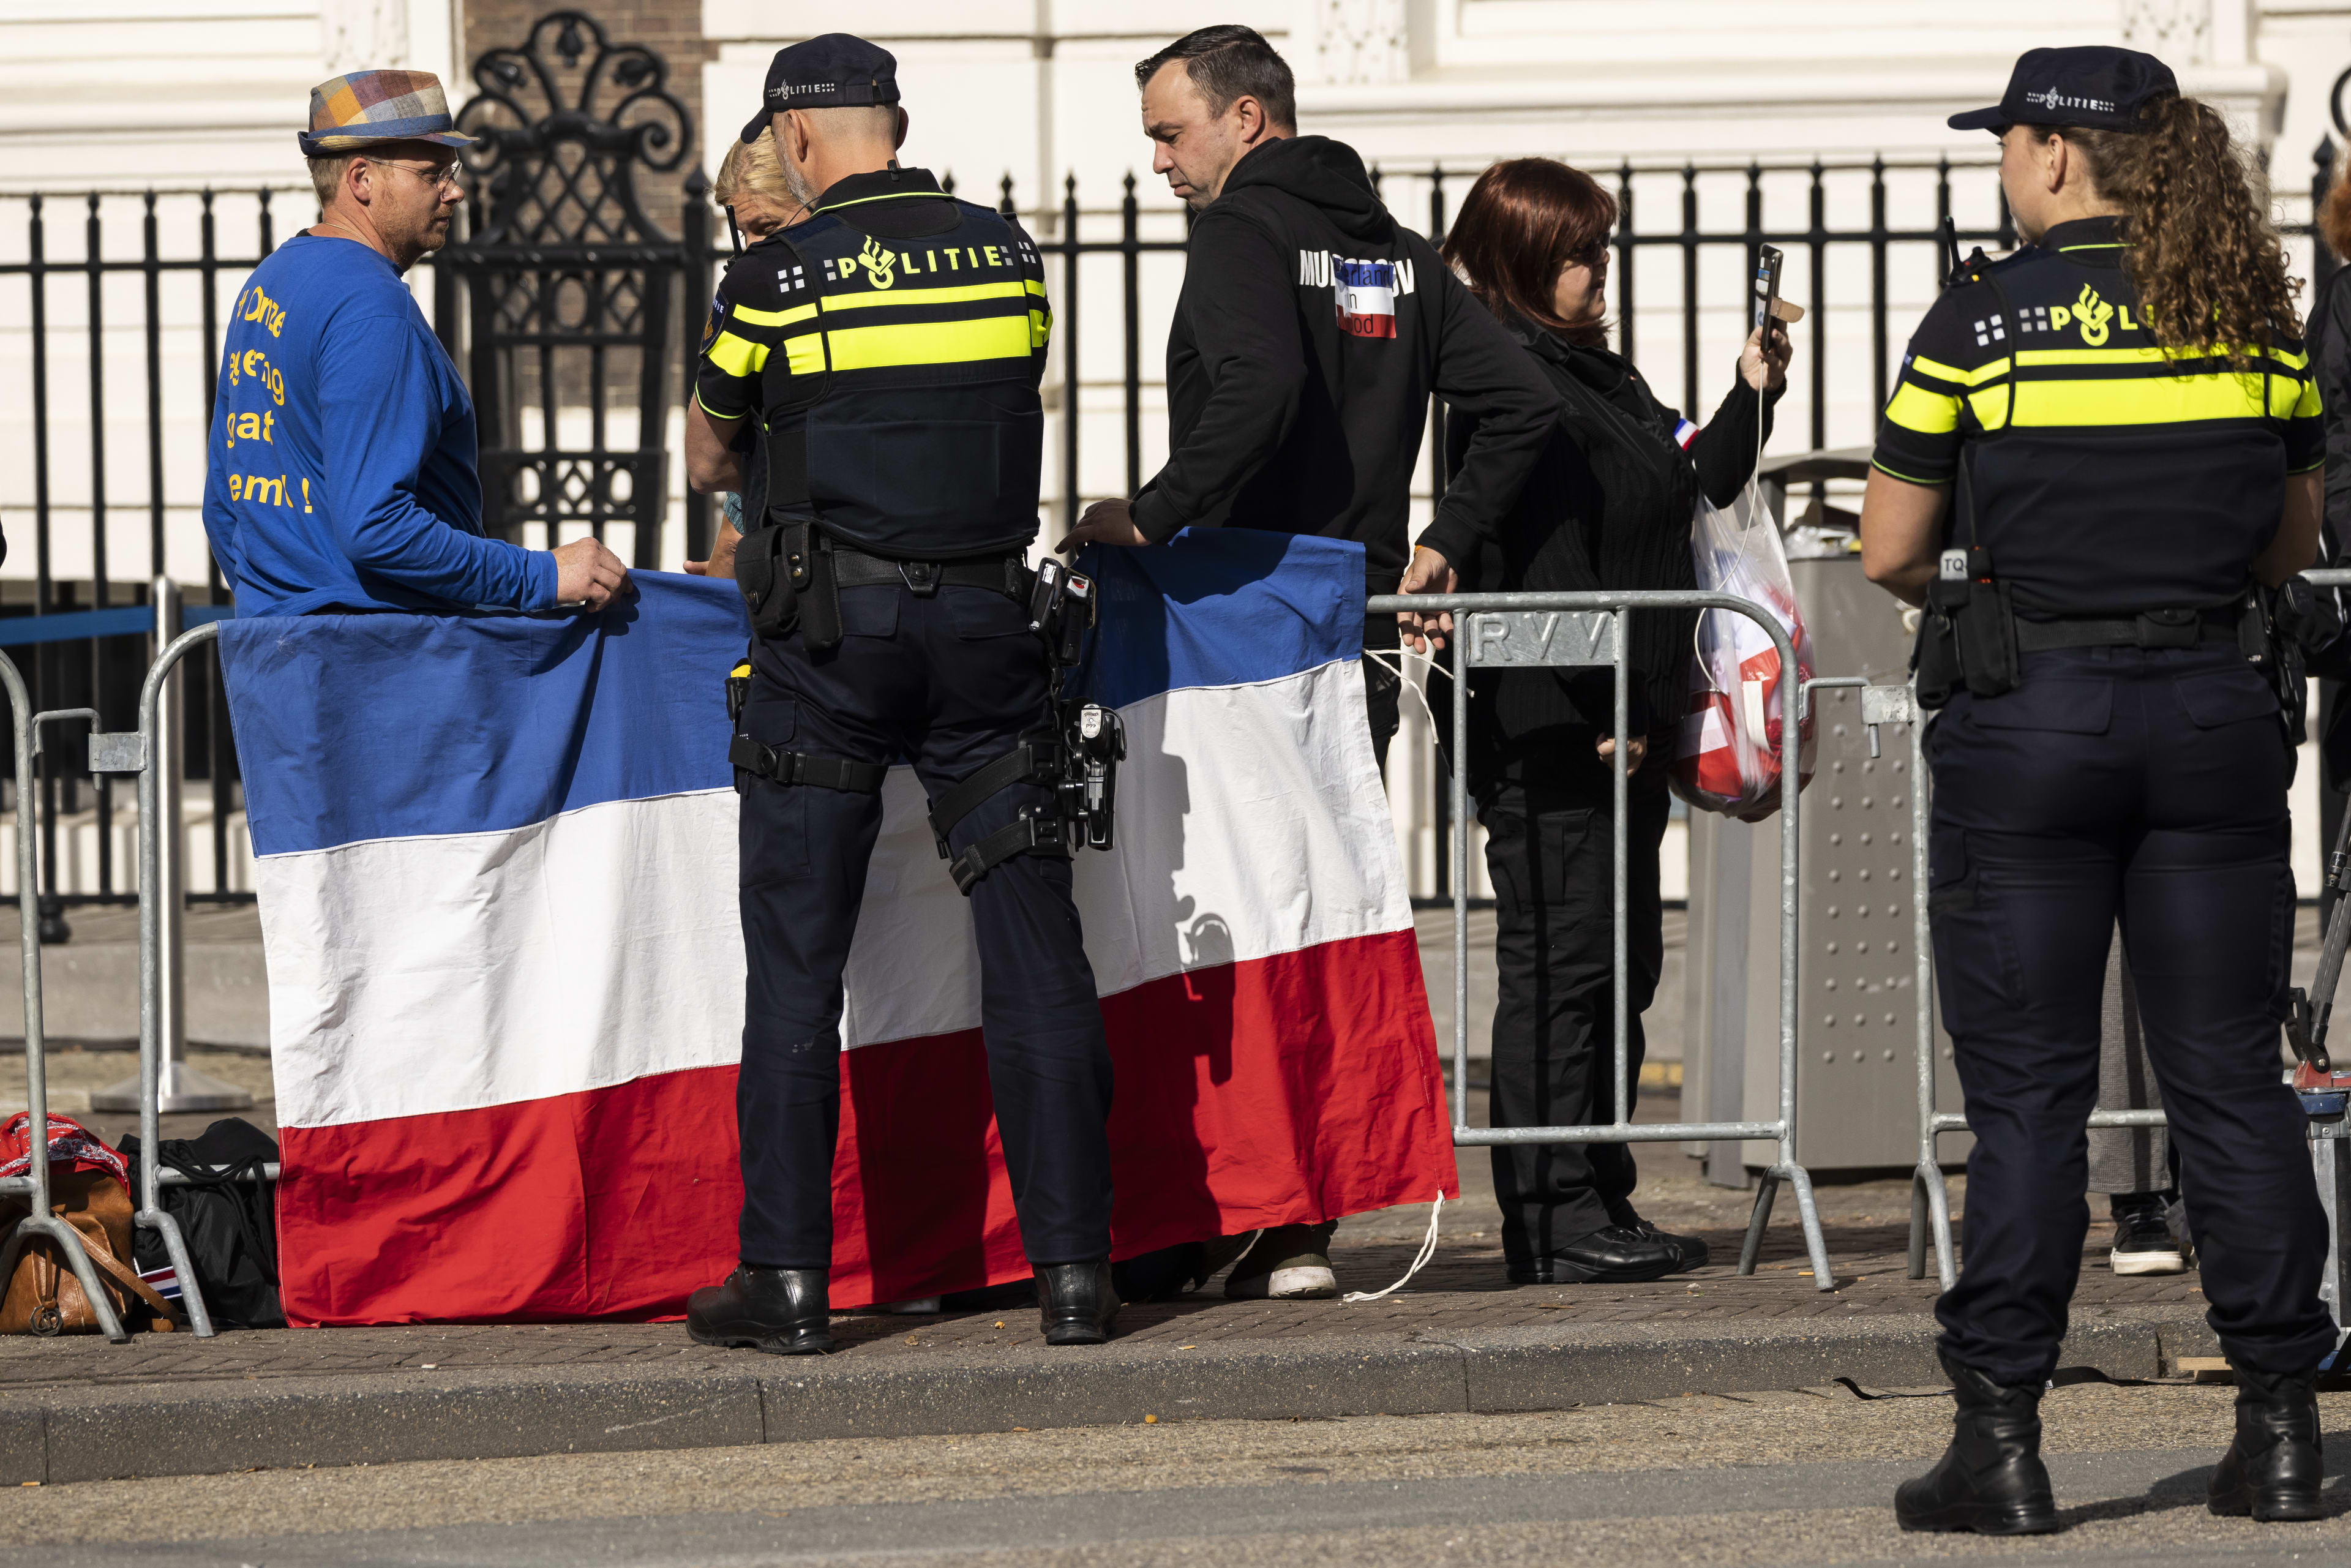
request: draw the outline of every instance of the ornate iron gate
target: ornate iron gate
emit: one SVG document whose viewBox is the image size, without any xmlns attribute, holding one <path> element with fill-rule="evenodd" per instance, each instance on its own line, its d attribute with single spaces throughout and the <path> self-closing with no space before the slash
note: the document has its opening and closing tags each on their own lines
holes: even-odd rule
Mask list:
<svg viewBox="0 0 2351 1568">
<path fill-rule="evenodd" d="M 632 525 L 634 566 L 657 566 L 668 497 L 664 455 L 674 319 L 701 303 L 689 287 L 705 274 L 708 244 L 703 177 L 696 169 L 684 181 L 684 233 L 674 236 L 646 214 L 637 174 L 674 172 L 694 151 L 691 115 L 667 87 L 667 63 L 643 46 L 611 44 L 596 20 L 573 10 L 541 16 L 520 47 L 487 50 L 472 67 L 478 92 L 457 115 L 461 129 L 484 140 L 463 155 L 476 183 L 469 207 L 469 235 L 435 256 L 437 327 L 454 358 L 463 354 L 477 411 L 486 529 L 514 538 L 525 524 L 544 524 L 549 546 L 581 522 L 601 540 L 614 522 Z"/>
</svg>

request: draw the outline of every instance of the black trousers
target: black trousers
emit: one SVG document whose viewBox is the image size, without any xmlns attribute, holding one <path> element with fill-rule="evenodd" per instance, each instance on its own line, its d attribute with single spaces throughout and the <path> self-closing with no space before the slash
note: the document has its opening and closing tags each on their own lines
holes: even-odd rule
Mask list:
<svg viewBox="0 0 2351 1568">
<path fill-rule="evenodd" d="M 2041 1383 L 2055 1366 L 2087 1226 L 2085 1117 L 2097 1098 L 2103 975 L 2116 918 L 2140 998 L 2145 1040 L 2179 1156 L 2183 1197 L 2201 1251 L 2208 1318 L 2231 1358 L 2265 1372 L 2306 1372 L 2332 1349 L 2336 1333 L 2316 1294 L 2326 1242 L 2299 1102 L 2281 1082 L 2280 1048 L 2294 903 L 2286 800 L 2288 767 L 2275 702 L 2261 677 L 2234 651 L 2113 649 L 2027 654 L 2021 687 L 1997 698 L 1954 697 L 1928 737 L 1934 783 L 1929 904 L 1941 1006 L 1976 1142 L 1969 1165 L 1962 1274 L 1937 1308 L 1949 1356 L 2005 1384 Z"/>
<path fill-rule="evenodd" d="M 1498 1002 L 1493 1024 L 1489 1115 L 1493 1127 L 1604 1124 L 1614 1120 L 1613 804 L 1608 797 L 1535 795 L 1513 785 L 1490 793 L 1479 808 L 1497 901 Z M 1621 1144 L 1494 1146 L 1491 1158 L 1507 1262 L 1523 1266 L 1629 1216 L 1637 1173 L 1631 1147 Z M 1671 803 L 1658 779 L 1635 778 L 1627 802 L 1628 1117 L 1646 1050 L 1640 1015 L 1654 998 L 1663 956 L 1658 853 Z"/>
<path fill-rule="evenodd" d="M 829 1268 L 831 1249 L 831 1179 L 839 1118 L 842 976 L 883 810 L 880 796 L 752 780 L 741 802 L 740 897 L 748 972 L 738 1111 L 745 1198 L 739 1230 L 742 1260 L 760 1267 Z M 876 763 L 910 759 L 932 796 L 1006 752 L 1049 719 L 1048 664 L 1024 610 L 987 589 L 947 585 L 927 599 L 894 585 L 842 590 L 843 641 L 833 650 L 811 656 L 798 636 L 757 643 L 743 730 L 766 745 Z M 1113 1076 L 1092 970 L 1082 946 L 1068 860 L 1025 853 L 1000 863 L 973 887 L 970 903 L 982 973 L 982 1020 L 992 1098 L 1026 1252 L 1036 1265 L 1086 1261 L 1108 1255 L 1112 1190 L 1106 1126 Z M 1050 798 L 1042 786 L 1026 782 L 991 798 L 956 826 L 950 845 L 956 852 Z"/>
</svg>

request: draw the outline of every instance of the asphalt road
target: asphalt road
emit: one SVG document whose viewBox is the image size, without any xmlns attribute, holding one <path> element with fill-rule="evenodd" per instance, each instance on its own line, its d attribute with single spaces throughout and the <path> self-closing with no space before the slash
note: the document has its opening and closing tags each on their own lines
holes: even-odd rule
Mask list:
<svg viewBox="0 0 2351 1568">
<path fill-rule="evenodd" d="M 2351 1486 L 2335 1469 L 2327 1521 L 2264 1527 L 2206 1514 L 2202 1486 L 2230 1427 L 2227 1387 L 2089 1385 L 2057 1390 L 2046 1404 L 2051 1460 L 2067 1531 L 2029 1542 L 1901 1535 L 1890 1519 L 1890 1489 L 1938 1451 L 1949 1419 L 1948 1396 L 1928 1392 L 1865 1400 L 1842 1388 L 1693 1398 L 1530 1416 L 1390 1417 L 1274 1423 L 1162 1423 L 1122 1427 L 204 1477 L 21 1489 L 0 1508 L 0 1568 L 172 1563 L 193 1568 L 343 1568 L 457 1563 L 488 1568 L 921 1562 L 933 1564 L 1257 1563 L 1851 1564 L 2014 1556 L 2067 1563 L 2351 1563 Z M 2351 1394 L 2325 1396 L 2329 1426 L 2351 1428 Z"/>
</svg>

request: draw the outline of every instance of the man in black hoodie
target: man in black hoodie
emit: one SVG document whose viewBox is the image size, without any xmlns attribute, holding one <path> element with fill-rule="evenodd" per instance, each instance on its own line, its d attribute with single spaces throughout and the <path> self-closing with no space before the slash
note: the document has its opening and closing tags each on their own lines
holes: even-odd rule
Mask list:
<svg viewBox="0 0 2351 1568">
<path fill-rule="evenodd" d="M 1352 539 L 1364 546 L 1369 594 L 1446 590 L 1512 505 L 1548 438 L 1558 400 L 1528 357 L 1449 271 L 1428 241 L 1398 225 L 1378 200 L 1360 157 L 1344 143 L 1296 134 L 1292 73 L 1262 37 L 1244 26 L 1216 26 L 1192 33 L 1136 66 L 1146 133 L 1156 145 L 1153 167 L 1197 214 L 1168 347 L 1169 461 L 1135 498 L 1096 503 L 1060 548 L 1161 542 L 1184 527 L 1241 527 Z M 1326 1223 L 1264 1231 L 1228 1280 L 1228 1296 L 1290 1298 L 1335 1295 Z M 1478 416 L 1477 433 L 1416 549 L 1407 548 L 1410 488 L 1432 393 Z M 1366 695 L 1374 748 L 1382 766 L 1398 722 L 1398 674 L 1367 656 Z M 1397 648 L 1395 619 L 1367 621 L 1366 649 Z"/>
</svg>

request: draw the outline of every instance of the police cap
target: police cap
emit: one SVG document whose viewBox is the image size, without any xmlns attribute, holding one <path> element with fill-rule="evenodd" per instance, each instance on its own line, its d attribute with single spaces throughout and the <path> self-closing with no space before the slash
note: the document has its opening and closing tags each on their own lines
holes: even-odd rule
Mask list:
<svg viewBox="0 0 2351 1568">
<path fill-rule="evenodd" d="M 893 56 L 887 50 L 852 35 L 831 32 L 778 50 L 772 59 L 766 79 L 762 110 L 744 127 L 740 141 L 748 144 L 770 126 L 772 114 L 793 109 L 819 109 L 895 104 L 900 101 Z"/>
<path fill-rule="evenodd" d="M 2017 124 L 2132 131 L 2143 129 L 2137 112 L 2147 100 L 2160 94 L 2179 92 L 2172 69 L 2152 55 L 2106 45 L 2030 49 L 2019 58 L 2000 105 L 1951 116 L 1948 122 L 1953 130 L 1998 129 Z"/>
</svg>

